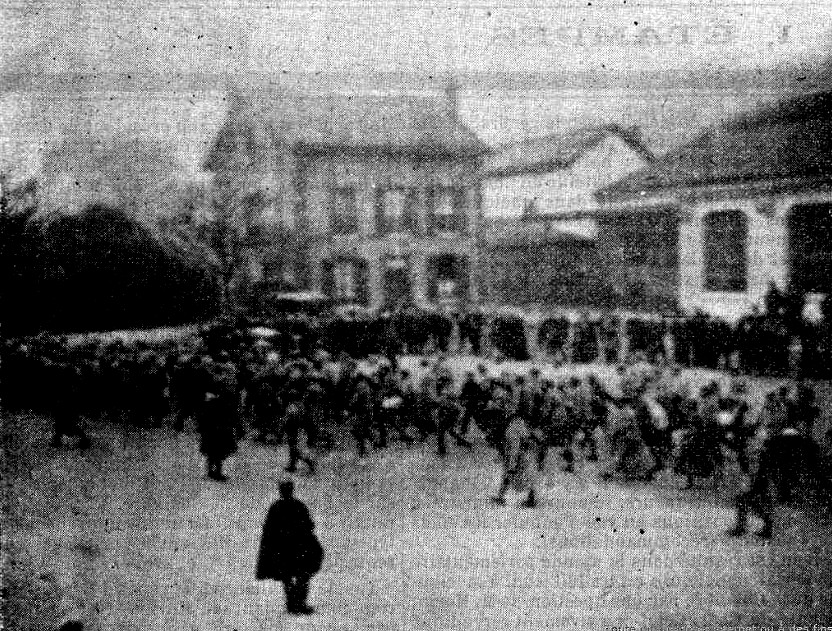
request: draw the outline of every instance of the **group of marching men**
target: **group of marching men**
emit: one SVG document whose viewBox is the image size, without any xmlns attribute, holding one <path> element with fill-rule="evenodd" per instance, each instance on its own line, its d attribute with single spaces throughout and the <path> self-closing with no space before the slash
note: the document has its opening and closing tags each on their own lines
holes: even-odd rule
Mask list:
<svg viewBox="0 0 832 631">
<path fill-rule="evenodd" d="M 340 431 L 348 428 L 360 457 L 395 440 L 411 443 L 435 438 L 437 455 L 446 455 L 450 438 L 461 448 L 472 448 L 471 429 L 474 425 L 503 460 L 504 476 L 493 501 L 503 503 L 510 488 L 525 492 L 524 507 L 538 504 L 538 480 L 551 452 L 560 457 L 564 471 L 573 471 L 576 457 L 599 461 L 600 476 L 649 480 L 669 466 L 692 486 L 697 478 L 717 477 L 731 453 L 749 482 L 749 491 L 739 498 L 737 534 L 742 533 L 749 510 L 764 518 L 763 535 L 771 535 L 773 501 L 778 497 L 823 487 L 824 472 L 818 445 L 811 439 L 818 413 L 813 390 L 804 384 L 783 386 L 769 393 L 762 406 L 752 406 L 742 380 L 734 380 L 726 393 L 714 382 L 693 393 L 677 367 L 660 369 L 640 361 L 621 368 L 613 382 L 603 383 L 592 374 L 554 380 L 533 367 L 526 375 L 491 374 L 484 364 L 457 381 L 445 356 L 423 360 L 411 370 L 398 365 L 395 358 L 359 362 L 345 355 L 334 359 L 320 347 L 307 354 L 280 354 L 263 341 L 240 340 L 219 350 L 179 343 L 90 346 L 72 349 L 58 343 L 29 342 L 5 349 L 6 358 L 35 389 L 31 396 L 48 406 L 55 423 L 53 442 L 58 447 L 66 437 L 78 436 L 82 448 L 90 443 L 80 418 L 95 416 L 127 424 L 158 426 L 168 417 L 180 432 L 189 418 L 195 422 L 210 479 L 224 480 L 223 463 L 237 448 L 237 442 L 248 428 L 257 440 L 287 442 L 289 455 L 286 470 L 315 472 L 315 455 L 333 446 Z M 45 399 L 36 395 L 47 382 L 53 395 Z"/>
<path fill-rule="evenodd" d="M 554 380 L 533 367 L 525 376 L 508 373 L 493 376 L 483 364 L 457 381 L 445 356 L 423 360 L 412 371 L 385 360 L 369 364 L 343 357 L 334 362 L 321 350 L 310 359 L 286 358 L 268 352 L 251 373 L 243 407 L 258 440 L 286 440 L 289 448 L 288 471 L 296 471 L 301 464 L 314 473 L 315 453 L 332 445 L 338 428 L 348 428 L 360 457 L 371 448 L 384 449 L 392 439 L 408 443 L 434 438 L 438 456 L 447 454 L 449 439 L 465 450 L 472 448 L 471 430 L 474 425 L 503 461 L 503 478 L 493 501 L 503 504 L 511 487 L 525 494 L 524 506 L 533 507 L 538 503 L 538 483 L 550 453 L 559 457 L 564 471 L 574 471 L 576 457 L 599 461 L 601 477 L 650 480 L 668 467 L 684 478 L 688 488 L 698 479 L 718 477 L 732 458 L 749 481 L 748 492 L 738 499 L 739 519 L 734 535 L 743 531 L 749 510 L 758 513 L 765 522 L 761 535 L 771 535 L 773 504 L 777 498 L 807 492 L 827 493 L 820 449 L 813 439 L 815 421 L 819 415 L 813 389 L 804 383 L 779 387 L 768 394 L 762 406 L 752 403 L 742 379 L 733 380 L 725 393 L 715 381 L 693 392 L 678 367 L 661 370 L 642 362 L 622 368 L 614 381 L 605 384 L 591 374 Z"/>
<path fill-rule="evenodd" d="M 348 358 L 332 363 L 324 357 L 310 362 L 269 360 L 253 375 L 250 397 L 252 424 L 259 439 L 285 438 L 289 446 L 288 471 L 295 471 L 301 462 L 314 472 L 313 446 L 331 445 L 335 428 L 348 426 L 360 457 L 371 447 L 383 449 L 393 439 L 409 443 L 435 437 L 437 455 L 445 456 L 450 438 L 461 448 L 471 449 L 471 429 L 474 425 L 503 460 L 503 478 L 493 501 L 503 504 L 510 488 L 525 492 L 524 506 L 533 507 L 538 503 L 538 481 L 551 452 L 560 457 L 564 471 L 574 471 L 576 456 L 600 461 L 601 477 L 651 480 L 669 466 L 685 479 L 687 489 L 699 478 L 717 478 L 732 457 L 748 480 L 748 491 L 738 499 L 738 524 L 732 534 L 743 533 L 748 512 L 755 511 L 765 522 L 761 535 L 771 536 L 773 504 L 778 497 L 789 499 L 797 493 L 828 494 L 819 445 L 813 440 L 814 424 L 819 415 L 813 389 L 804 383 L 779 387 L 768 394 L 762 406 L 753 405 L 742 379 L 733 380 L 726 393 L 713 381 L 694 393 L 678 368 L 657 369 L 644 363 L 622 368 L 615 383 L 604 384 L 592 374 L 555 381 L 533 367 L 526 376 L 506 373 L 494 377 L 483 364 L 457 382 L 444 356 L 424 361 L 412 371 L 384 361 L 368 368 Z"/>
</svg>

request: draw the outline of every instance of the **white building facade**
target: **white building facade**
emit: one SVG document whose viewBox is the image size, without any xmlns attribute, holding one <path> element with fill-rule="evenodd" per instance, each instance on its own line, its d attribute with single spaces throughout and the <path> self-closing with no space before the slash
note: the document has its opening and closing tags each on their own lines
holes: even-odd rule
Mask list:
<svg viewBox="0 0 832 631">
<path fill-rule="evenodd" d="M 600 215 L 610 217 L 666 214 L 675 217 L 677 252 L 677 300 L 680 311 L 689 314 L 699 311 L 733 322 L 762 304 L 771 285 L 800 294 L 828 294 L 832 288 L 832 166 L 828 114 L 832 93 L 820 93 L 796 98 L 749 114 L 712 130 L 665 156 L 655 165 L 598 192 Z M 646 235 L 641 247 L 648 248 L 656 235 Z"/>
</svg>

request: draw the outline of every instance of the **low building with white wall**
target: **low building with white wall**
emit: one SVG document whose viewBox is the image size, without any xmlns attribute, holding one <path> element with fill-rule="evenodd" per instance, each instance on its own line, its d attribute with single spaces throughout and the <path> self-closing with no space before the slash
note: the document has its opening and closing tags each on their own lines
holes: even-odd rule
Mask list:
<svg viewBox="0 0 832 631">
<path fill-rule="evenodd" d="M 597 266 L 596 216 L 599 205 L 594 195 L 595 190 L 647 165 L 653 157 L 636 130 L 613 125 L 582 127 L 566 133 L 530 139 L 498 147 L 485 158 L 482 170 L 482 220 L 480 246 L 481 298 L 487 304 L 548 309 L 566 307 L 609 307 L 611 294 Z"/>
<path fill-rule="evenodd" d="M 699 311 L 734 321 L 762 302 L 771 284 L 800 293 L 829 293 L 832 283 L 832 118 L 832 91 L 797 96 L 756 110 L 710 129 L 691 142 L 669 152 L 653 164 L 598 191 L 600 239 L 622 248 L 609 247 L 607 268 L 619 270 L 623 290 L 656 281 L 633 260 L 652 261 L 665 282 L 664 289 L 684 314 Z M 639 222 L 646 228 L 639 233 L 622 237 L 621 229 Z"/>
<path fill-rule="evenodd" d="M 483 217 L 497 227 L 503 222 L 520 219 L 556 222 L 561 230 L 569 230 L 590 237 L 594 236 L 595 228 L 591 215 L 598 206 L 594 191 L 648 165 L 654 156 L 641 141 L 639 130 L 611 124 L 585 127 L 563 133 L 529 139 L 497 147 L 486 160 L 482 168 Z"/>
</svg>

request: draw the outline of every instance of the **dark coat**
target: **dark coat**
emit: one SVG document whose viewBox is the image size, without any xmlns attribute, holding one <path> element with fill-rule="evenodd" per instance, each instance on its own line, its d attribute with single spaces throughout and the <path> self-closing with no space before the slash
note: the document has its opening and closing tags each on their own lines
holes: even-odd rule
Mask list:
<svg viewBox="0 0 832 631">
<path fill-rule="evenodd" d="M 306 506 L 297 498 L 277 500 L 270 508 L 264 525 L 257 562 L 256 575 L 257 580 L 272 579 L 281 581 L 293 576 L 309 576 L 319 571 L 324 557 L 324 552 L 314 532 L 314 523 Z"/>
<path fill-rule="evenodd" d="M 237 450 L 237 438 L 240 431 L 240 421 L 238 411 L 239 400 L 235 392 L 236 382 L 231 380 L 229 374 L 218 374 L 204 377 L 203 395 L 204 401 L 200 404 L 198 416 L 198 431 L 200 435 L 200 451 L 209 458 L 225 459 Z"/>
</svg>

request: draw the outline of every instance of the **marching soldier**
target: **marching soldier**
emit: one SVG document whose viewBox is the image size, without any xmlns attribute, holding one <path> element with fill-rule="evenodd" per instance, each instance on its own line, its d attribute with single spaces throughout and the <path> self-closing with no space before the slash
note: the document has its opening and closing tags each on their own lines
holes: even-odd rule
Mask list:
<svg viewBox="0 0 832 631">
<path fill-rule="evenodd" d="M 285 407 L 283 425 L 289 448 L 289 462 L 285 468 L 286 472 L 295 472 L 299 461 L 305 462 L 310 473 L 314 473 L 315 467 L 314 462 L 303 448 L 301 444 L 301 430 L 305 433 L 308 445 L 314 442 L 314 432 L 311 428 L 305 407 L 305 396 L 307 388 L 307 383 L 301 366 L 292 367 L 281 397 L 282 401 Z"/>
<path fill-rule="evenodd" d="M 493 502 L 501 505 L 505 504 L 505 495 L 511 486 L 518 492 L 527 492 L 527 498 L 521 505 L 527 508 L 537 507 L 537 480 L 538 476 L 537 455 L 541 441 L 539 437 L 519 414 L 514 414 L 506 429 L 504 447 L 502 452 L 503 470 L 502 481 L 496 496 L 492 498 Z"/>
<path fill-rule="evenodd" d="M 477 383 L 474 371 L 469 371 L 461 388 L 459 399 L 462 407 L 462 413 L 460 423 L 460 435 L 465 436 L 472 420 L 476 421 L 480 415 L 485 402 L 481 385 Z"/>
<path fill-rule="evenodd" d="M 376 394 L 369 377 L 365 375 L 359 375 L 355 384 L 354 391 L 349 406 L 352 433 L 357 443 L 358 454 L 360 458 L 366 454 L 367 444 L 371 439 L 371 429 L 373 425 L 376 411 Z"/>
</svg>

